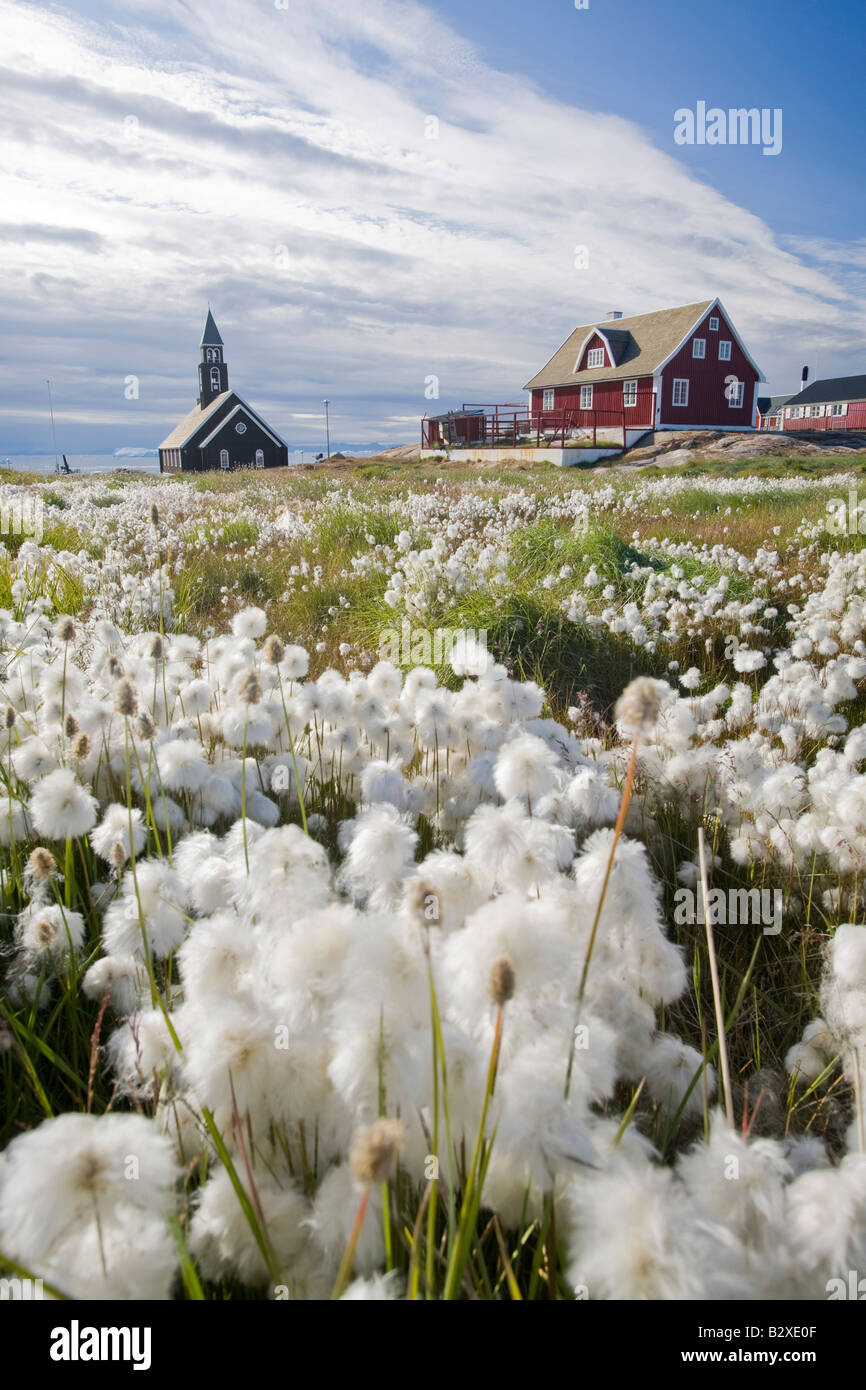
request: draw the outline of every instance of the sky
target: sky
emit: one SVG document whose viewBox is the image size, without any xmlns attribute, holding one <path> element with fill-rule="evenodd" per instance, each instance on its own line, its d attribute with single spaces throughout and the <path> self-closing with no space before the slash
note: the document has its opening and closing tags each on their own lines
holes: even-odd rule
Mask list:
<svg viewBox="0 0 866 1390">
<path fill-rule="evenodd" d="M 200 332 L 210 303 L 225 342 L 230 382 L 295 448 L 324 446 L 322 399 L 329 397 L 333 446 L 417 442 L 420 416 L 471 401 L 513 401 L 577 324 L 720 296 L 773 393 L 795 389 L 804 363 L 813 378 L 866 372 L 864 182 L 863 24 L 853 3 L 633 0 L 442 0 L 426 5 L 390 0 L 89 0 L 69 6 L 0 1 L 0 455 L 53 452 L 45 382 L 51 379 L 59 448 L 69 453 L 155 447 L 196 401 Z M 677 144 L 677 114 L 699 104 L 766 109 L 782 142 L 776 155 L 755 144 Z"/>
</svg>

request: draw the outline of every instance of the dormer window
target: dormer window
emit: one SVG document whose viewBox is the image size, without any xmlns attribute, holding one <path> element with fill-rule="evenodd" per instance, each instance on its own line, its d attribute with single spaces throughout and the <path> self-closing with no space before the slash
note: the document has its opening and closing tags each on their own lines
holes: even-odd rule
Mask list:
<svg viewBox="0 0 866 1390">
<path fill-rule="evenodd" d="M 693 339 L 693 358 L 698 359 L 704 359 L 706 356 L 706 339 L 697 337 Z"/>
<path fill-rule="evenodd" d="M 603 348 L 593 348 L 588 350 L 587 359 L 587 369 L 605 366 L 605 354 Z"/>
</svg>

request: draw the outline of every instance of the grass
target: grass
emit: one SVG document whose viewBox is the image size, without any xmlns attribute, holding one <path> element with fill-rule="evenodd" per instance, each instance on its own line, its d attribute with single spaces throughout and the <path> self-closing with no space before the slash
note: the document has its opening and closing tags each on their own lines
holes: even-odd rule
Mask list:
<svg viewBox="0 0 866 1390">
<path fill-rule="evenodd" d="M 534 680 L 547 691 L 546 713 L 565 722 L 569 707 L 584 704 L 587 732 L 609 740 L 613 703 L 634 675 L 666 676 L 671 659 L 700 666 L 706 685 L 730 676 L 718 631 L 708 653 L 702 637 L 685 633 L 675 645 L 649 653 L 603 627 L 569 620 L 562 606 L 593 566 L 619 609 L 638 592 L 634 568 L 710 585 L 727 575 L 730 596 L 747 601 L 757 594 L 780 609 L 765 643 L 785 643 L 783 602 L 752 575 L 725 567 L 720 559 L 674 555 L 674 547 L 691 541 L 753 553 L 764 543 L 778 548 L 786 578 L 815 570 L 796 533 L 804 518 L 817 523 L 832 492 L 822 481 L 839 470 L 866 476 L 866 458 L 840 458 L 702 462 L 669 473 L 694 485 L 634 513 L 624 503 L 636 481 L 664 476 L 658 469 L 600 479 L 542 464 L 496 465 L 479 470 L 446 461 L 401 466 L 373 461 L 351 468 L 278 472 L 267 478 L 267 502 L 254 516 L 224 517 L 221 508 L 260 507 L 263 481 L 253 473 L 195 477 L 191 488 L 214 501 L 214 512 L 190 523 L 189 536 L 205 541 L 205 549 L 185 549 L 173 578 L 177 623 L 190 632 L 221 629 L 240 603 L 264 607 L 270 629 L 311 649 L 311 675 L 341 663 L 340 644 L 374 657 L 381 632 L 401 619 L 383 599 L 391 563 L 383 558 L 408 520 L 398 506 L 408 493 L 439 492 L 446 515 L 469 489 L 492 504 L 518 487 L 537 505 L 533 518 L 510 532 L 507 587 L 472 590 L 432 606 L 429 625 L 484 629 L 493 655 L 517 678 Z M 705 817 L 703 805 L 668 803 L 640 822 L 636 808 L 642 790 L 640 769 L 626 833 L 644 837 L 663 893 L 664 914 L 691 970 L 695 987 L 660 1020 L 705 1054 L 714 1015 L 706 937 L 700 926 L 674 920 L 679 864 L 695 855 L 699 827 L 721 862 L 711 873 L 714 888 L 781 887 L 787 904 L 785 930 L 777 937 L 721 924 L 715 931 L 720 1001 L 731 1062 L 734 1109 L 738 1119 L 758 1107 L 753 1133 L 819 1133 L 838 1154 L 850 1106 L 836 1083 L 794 1094 L 786 1084 L 783 1058 L 817 1008 L 816 983 L 836 916 L 822 908 L 822 893 L 837 886 L 825 873 L 774 875 L 735 864 L 726 835 Z M 45 1010 L 0 1001 L 0 1147 L 45 1116 L 72 1109 L 103 1113 L 118 1101 L 93 1059 L 102 1040 L 100 1006 L 81 997 L 80 978 L 98 950 L 99 917 L 90 891 L 102 870 L 84 838 L 67 858 L 65 845 L 49 846 L 69 868 L 66 906 L 83 913 L 88 933 L 85 954 Z M 416 1221 L 418 1198 L 398 1175 L 389 1187 L 398 1242 L 395 1264 L 420 1287 L 455 1296 L 468 1274 L 476 1295 L 566 1293 L 544 1262 L 549 1232 L 542 1220 L 500 1237 L 479 1199 L 489 1153 L 482 1126 L 474 1153 L 462 1155 L 462 1201 L 457 1211 L 433 1201 Z M 44 543 L 58 552 L 99 551 L 99 542 L 62 514 L 72 511 L 78 479 L 42 492 L 47 509 Z M 28 594 L 45 597 L 48 614 L 85 612 L 90 599 L 86 584 L 56 560 L 29 580 Z M 306 797 L 306 813 L 323 816 L 328 847 L 334 851 L 338 825 L 354 808 L 322 765 Z M 628 1087 L 616 1098 L 621 1112 L 629 1108 L 668 1157 L 696 1132 L 687 1122 L 661 1122 Z M 709 477 L 783 479 L 795 474 L 815 480 L 815 492 L 791 494 L 781 487 L 716 496 L 700 484 Z M 600 485 L 616 487 L 616 502 L 581 530 L 552 505 Z M 4 850 L 5 896 L 0 945 L 8 945 L 13 919 L 26 900 L 20 853 Z M 7 536 L 0 560 L 0 607 L 20 615 L 23 600 L 14 593 L 16 538 Z M 312 517 L 309 537 L 277 539 L 267 525 L 284 508 Z M 187 1264 L 183 1296 L 244 1296 L 227 1282 L 208 1286 Z M 108 478 L 92 503 L 103 511 L 122 501 L 124 482 Z M 436 992 L 430 987 L 435 1072 L 444 1088 L 443 1050 L 436 1038 Z M 852 726 L 866 717 L 860 696 L 841 709 Z M 165 846 L 149 811 L 147 854 Z M 419 854 L 437 846 L 433 825 L 423 821 Z M 352 559 L 373 553 L 381 561 L 366 571 L 353 569 Z M 860 548 L 860 536 L 833 538 L 833 546 Z M 200 1175 L 186 1175 L 186 1194 L 191 1204 Z M 316 584 L 301 570 L 303 561 L 322 570 Z M 444 1251 L 444 1270 L 433 1269 L 436 1249 Z M 414 545 L 428 541 L 422 527 L 415 526 Z M 496 1077 L 492 1057 L 488 1099 Z M 449 669 L 439 677 L 458 685 Z M 154 480 L 171 489 L 179 480 Z"/>
</svg>

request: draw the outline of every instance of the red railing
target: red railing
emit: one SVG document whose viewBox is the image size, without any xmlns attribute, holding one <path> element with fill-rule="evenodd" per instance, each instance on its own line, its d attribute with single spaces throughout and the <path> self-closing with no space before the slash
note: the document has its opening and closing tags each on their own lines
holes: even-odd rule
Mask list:
<svg viewBox="0 0 866 1390">
<path fill-rule="evenodd" d="M 561 447 L 591 438 L 593 446 L 597 444 L 599 431 L 621 431 L 622 447 L 626 447 L 628 428 L 652 429 L 655 417 L 655 392 L 639 392 L 635 407 L 549 410 L 532 409 L 523 404 L 474 405 L 466 402 L 460 411 L 444 416 L 422 418 L 422 447 L 445 445 L 464 447 Z"/>
</svg>

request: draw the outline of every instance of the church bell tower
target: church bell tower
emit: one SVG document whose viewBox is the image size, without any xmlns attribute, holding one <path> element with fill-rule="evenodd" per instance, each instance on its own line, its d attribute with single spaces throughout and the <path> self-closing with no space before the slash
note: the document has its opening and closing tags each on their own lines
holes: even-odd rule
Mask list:
<svg viewBox="0 0 866 1390">
<path fill-rule="evenodd" d="M 200 386 L 199 405 L 204 411 L 217 396 L 228 390 L 228 380 L 227 367 L 223 359 L 223 342 L 209 307 L 205 326 L 201 341 L 201 361 L 199 365 L 199 376 Z"/>
</svg>

